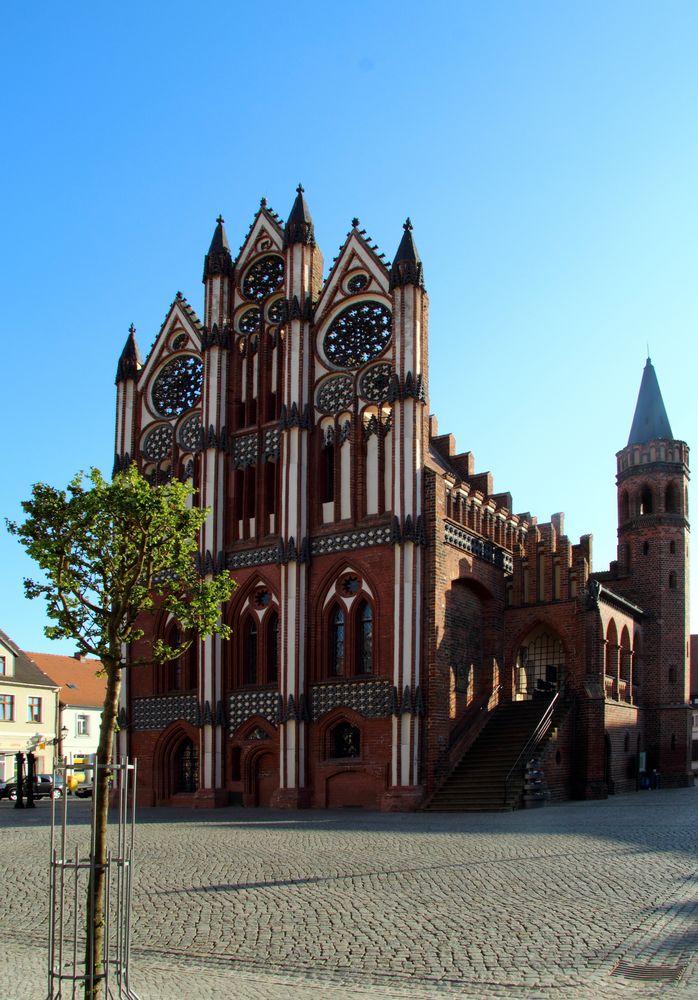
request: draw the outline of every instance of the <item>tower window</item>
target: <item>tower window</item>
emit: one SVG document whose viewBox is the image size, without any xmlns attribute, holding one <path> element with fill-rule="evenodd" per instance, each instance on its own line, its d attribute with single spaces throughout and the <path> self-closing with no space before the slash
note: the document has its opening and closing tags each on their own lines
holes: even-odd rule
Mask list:
<svg viewBox="0 0 698 1000">
<path fill-rule="evenodd" d="M 676 550 L 676 545 L 674 541 L 671 541 L 669 545 L 669 550 L 671 555 L 675 554 Z"/>
<path fill-rule="evenodd" d="M 640 502 L 639 511 L 640 515 L 648 515 L 653 513 L 653 498 L 651 489 L 648 487 L 644 487 L 640 496 Z"/>
<path fill-rule="evenodd" d="M 676 573 L 672 571 L 669 575 L 669 589 L 677 589 L 677 577 Z"/>
<path fill-rule="evenodd" d="M 672 665 L 668 670 L 668 679 L 669 683 L 676 683 L 677 678 L 677 674 L 676 667 Z"/>
<path fill-rule="evenodd" d="M 650 549 L 649 542 L 645 541 L 642 548 L 643 554 L 644 556 L 648 555 Z"/>
</svg>

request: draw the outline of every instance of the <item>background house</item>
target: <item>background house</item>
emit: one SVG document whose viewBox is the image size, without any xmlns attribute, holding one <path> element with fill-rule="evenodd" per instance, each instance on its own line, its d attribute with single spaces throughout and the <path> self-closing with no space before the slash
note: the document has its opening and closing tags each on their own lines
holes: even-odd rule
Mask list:
<svg viewBox="0 0 698 1000">
<path fill-rule="evenodd" d="M 62 738 L 61 751 L 69 764 L 77 759 L 96 754 L 105 690 L 105 677 L 96 675 L 103 667 L 99 660 L 85 657 L 78 654 L 71 656 L 32 652 L 27 654 L 36 665 L 60 688 L 59 695 L 60 729 L 67 729 Z"/>
<path fill-rule="evenodd" d="M 0 631 L 0 780 L 11 778 L 15 773 L 15 753 L 34 749 L 36 756 L 36 772 L 41 773 L 52 771 L 57 750 L 56 740 L 59 729 L 58 720 L 58 685 L 43 672 L 4 632 Z"/>
</svg>

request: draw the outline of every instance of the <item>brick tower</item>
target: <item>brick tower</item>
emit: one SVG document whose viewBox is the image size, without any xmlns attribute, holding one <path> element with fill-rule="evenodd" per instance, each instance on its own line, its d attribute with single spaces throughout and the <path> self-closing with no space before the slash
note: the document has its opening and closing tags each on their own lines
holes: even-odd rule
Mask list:
<svg viewBox="0 0 698 1000">
<path fill-rule="evenodd" d="M 689 478 L 688 445 L 673 437 L 654 368 L 647 358 L 627 446 L 617 453 L 618 527 L 618 559 L 626 594 L 644 610 L 641 648 L 636 651 L 635 673 L 640 683 L 640 702 L 645 710 L 645 727 L 648 768 L 658 768 L 665 784 L 686 785 L 690 777 L 690 714 L 688 706 L 688 540 L 689 536 L 687 488 Z"/>
</svg>

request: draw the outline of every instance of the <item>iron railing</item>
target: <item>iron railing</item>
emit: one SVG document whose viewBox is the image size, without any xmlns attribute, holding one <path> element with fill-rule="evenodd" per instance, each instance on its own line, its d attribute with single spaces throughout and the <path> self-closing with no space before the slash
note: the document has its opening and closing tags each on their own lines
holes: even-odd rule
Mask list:
<svg viewBox="0 0 698 1000">
<path fill-rule="evenodd" d="M 99 803 L 97 773 L 100 765 L 85 765 L 78 768 L 62 763 L 55 768 L 55 773 L 63 775 L 63 797 L 52 802 L 50 875 L 49 884 L 48 988 L 47 1000 L 80 1000 L 101 981 L 102 996 L 107 1000 L 139 1000 L 129 984 L 129 971 L 135 830 L 136 764 L 123 760 L 108 767 L 115 783 L 116 822 L 110 825 L 110 846 L 106 862 L 104 898 L 104 941 L 102 957 L 103 972 L 97 975 L 92 960 L 92 926 L 88 916 L 88 885 L 96 870 L 95 846 Z M 69 822 L 68 775 L 78 770 L 92 776 L 92 803 L 89 850 L 85 852 L 74 840 L 84 827 Z"/>
<path fill-rule="evenodd" d="M 551 727 L 554 712 L 561 699 L 561 692 L 559 689 L 551 700 L 533 733 L 519 754 L 506 776 L 504 790 L 504 805 L 508 804 L 511 783 L 518 773 L 522 772 L 525 763 L 544 739 Z"/>
</svg>

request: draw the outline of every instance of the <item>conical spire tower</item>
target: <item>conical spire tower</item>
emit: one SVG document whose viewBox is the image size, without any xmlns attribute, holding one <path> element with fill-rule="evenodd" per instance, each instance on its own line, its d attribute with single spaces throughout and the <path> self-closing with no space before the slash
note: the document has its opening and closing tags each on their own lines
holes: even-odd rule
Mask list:
<svg viewBox="0 0 698 1000">
<path fill-rule="evenodd" d="M 654 367 L 648 357 L 643 374 L 630 433 L 628 445 L 645 444 L 653 440 L 672 440 L 673 436 Z"/>
</svg>

